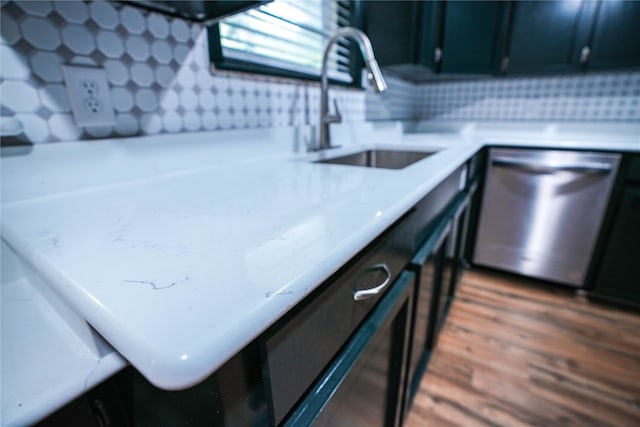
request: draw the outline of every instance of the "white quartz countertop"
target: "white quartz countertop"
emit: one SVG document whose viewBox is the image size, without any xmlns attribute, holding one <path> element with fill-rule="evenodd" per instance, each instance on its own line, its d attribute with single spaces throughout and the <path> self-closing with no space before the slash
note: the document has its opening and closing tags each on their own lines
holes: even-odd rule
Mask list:
<svg viewBox="0 0 640 427">
<path fill-rule="evenodd" d="M 536 140 L 533 133 L 494 130 L 489 136 L 477 131 L 401 135 L 394 126 L 383 131 L 368 127 L 343 148 L 320 154 L 295 154 L 289 142 L 262 150 L 247 141 L 243 155 L 234 136 L 223 140 L 213 133 L 195 138 L 188 151 L 193 157 L 193 167 L 165 167 L 160 160 L 150 161 L 144 149 L 129 150 L 138 141 L 99 142 L 86 154 L 82 143 L 60 145 L 60 151 L 83 151 L 83 176 L 65 180 L 60 171 L 41 171 L 51 155 L 37 150 L 28 156 L 3 158 L 3 187 L 27 182 L 24 192 L 8 188 L 2 204 L 2 239 L 49 282 L 50 287 L 148 379 L 161 388 L 180 389 L 202 381 L 301 300 L 488 142 L 509 145 L 640 151 L 640 137 L 633 127 L 623 132 L 605 132 L 606 138 L 564 133 Z M 310 162 L 319 157 L 331 157 L 373 146 L 429 151 L 436 148 L 441 151 L 402 170 L 375 169 Z M 92 170 L 91 162 L 121 165 L 121 171 L 111 180 Z M 161 147 L 173 147 L 166 137 L 150 137 Z M 30 155 L 37 166 L 28 171 Z M 345 138 L 352 134 L 346 131 L 333 139 Z M 171 149 L 162 161 L 170 164 Z M 135 167 L 151 172 L 137 174 Z"/>
<path fill-rule="evenodd" d="M 477 143 L 445 151 L 401 171 L 319 164 L 286 158 L 240 164 L 230 164 L 3 205 L 2 233 L 7 242 L 50 280 L 53 286 L 127 359 L 154 384 L 167 389 L 182 388 L 201 381 L 252 340 L 372 240 L 480 147 Z"/>
</svg>

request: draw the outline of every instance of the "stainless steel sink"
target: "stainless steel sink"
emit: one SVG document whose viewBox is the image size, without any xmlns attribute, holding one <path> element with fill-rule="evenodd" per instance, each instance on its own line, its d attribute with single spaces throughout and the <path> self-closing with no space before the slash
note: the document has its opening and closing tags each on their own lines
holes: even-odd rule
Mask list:
<svg viewBox="0 0 640 427">
<path fill-rule="evenodd" d="M 393 150 L 368 150 L 348 155 L 317 161 L 317 163 L 325 163 L 347 165 L 366 167 L 392 169 L 402 169 L 435 153 L 433 152 L 399 151 Z"/>
</svg>

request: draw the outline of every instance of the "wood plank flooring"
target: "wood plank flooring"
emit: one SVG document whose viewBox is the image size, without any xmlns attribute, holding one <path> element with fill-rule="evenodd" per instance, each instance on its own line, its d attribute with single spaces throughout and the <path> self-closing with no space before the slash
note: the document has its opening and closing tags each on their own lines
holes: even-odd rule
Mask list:
<svg viewBox="0 0 640 427">
<path fill-rule="evenodd" d="M 444 426 L 625 426 L 640 426 L 640 314 L 590 302 L 565 289 L 557 289 L 510 276 L 480 271 L 467 271 L 462 277 L 454 302 L 406 421 L 405 427 Z"/>
</svg>

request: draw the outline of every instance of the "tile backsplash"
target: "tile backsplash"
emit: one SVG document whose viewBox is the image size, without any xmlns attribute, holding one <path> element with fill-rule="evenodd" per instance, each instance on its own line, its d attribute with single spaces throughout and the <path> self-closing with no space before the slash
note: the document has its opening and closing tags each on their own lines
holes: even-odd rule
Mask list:
<svg viewBox="0 0 640 427">
<path fill-rule="evenodd" d="M 138 9 L 120 2 L 98 1 L 2 1 L 0 32 L 0 117 L 14 117 L 22 123 L 24 138 L 33 143 L 109 137 L 224 129 L 236 129 L 317 123 L 319 114 L 319 88 L 317 83 L 217 71 L 210 73 L 206 29 L 200 25 Z M 331 96 L 336 98 L 345 121 L 438 119 L 443 120 L 528 120 L 634 122 L 640 121 L 640 71 L 555 77 L 493 79 L 457 82 L 437 82 L 419 85 L 388 76 L 389 90 L 381 95 L 354 89 L 332 88 Z M 115 126 L 77 128 L 73 121 L 61 70 L 63 63 L 104 67 L 106 71 L 116 115 Z"/>
<path fill-rule="evenodd" d="M 615 122 L 640 122 L 640 71 L 593 73 L 579 75 L 511 78 L 496 78 L 476 81 L 450 82 L 422 85 L 417 114 L 421 119 L 430 119 L 464 121 L 502 120 L 513 121 L 540 121 Z"/>
<path fill-rule="evenodd" d="M 223 129 L 235 129 L 317 123 L 319 114 L 319 88 L 317 83 L 279 79 L 225 72 L 210 73 L 206 29 L 201 25 L 143 10 L 120 3 L 104 1 L 4 1 L 1 7 L 0 43 L 1 79 L 1 117 L 14 117 L 22 123 L 26 139 L 32 143 L 94 138 Z M 74 124 L 61 70 L 63 63 L 104 67 L 106 71 L 116 116 L 115 126 L 78 128 Z M 390 92 L 384 99 L 360 90 L 338 88 L 330 90 L 331 96 L 336 98 L 345 121 L 364 121 L 366 112 L 365 98 L 374 118 L 411 118 L 400 114 L 413 114 L 414 100 L 407 101 L 408 109 L 402 105 L 387 106 L 388 96 L 394 94 L 394 80 L 390 79 Z M 405 84 L 397 79 L 400 89 Z"/>
</svg>

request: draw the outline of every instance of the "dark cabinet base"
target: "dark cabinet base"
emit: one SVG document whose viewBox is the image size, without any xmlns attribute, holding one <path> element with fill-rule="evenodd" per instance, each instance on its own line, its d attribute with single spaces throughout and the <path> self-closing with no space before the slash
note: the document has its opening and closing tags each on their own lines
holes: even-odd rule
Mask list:
<svg viewBox="0 0 640 427">
<path fill-rule="evenodd" d="M 604 255 L 601 267 L 592 291 L 597 294 L 611 298 L 621 302 L 640 305 L 640 188 L 627 188 L 623 192 L 614 223 Z"/>
<path fill-rule="evenodd" d="M 132 367 L 128 367 L 39 423 L 37 427 L 155 427 L 168 426 L 172 427 L 229 426 L 267 426 L 267 410 L 259 359 L 256 344 L 250 344 L 247 348 L 228 362 L 213 375 L 196 386 L 184 390 L 168 391 L 160 389 L 151 384 Z"/>
<path fill-rule="evenodd" d="M 341 353 L 314 385 L 289 419 L 285 422 L 285 426 L 305 426 L 398 427 L 402 424 L 406 356 L 409 345 L 409 325 L 411 321 L 413 290 L 415 274 L 404 272 Z"/>
</svg>

